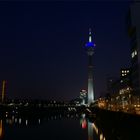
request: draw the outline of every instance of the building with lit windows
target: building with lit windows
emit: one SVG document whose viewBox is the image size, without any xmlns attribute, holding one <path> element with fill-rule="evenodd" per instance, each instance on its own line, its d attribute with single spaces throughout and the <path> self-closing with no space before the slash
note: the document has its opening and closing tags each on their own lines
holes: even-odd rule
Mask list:
<svg viewBox="0 0 140 140">
<path fill-rule="evenodd" d="M 140 4 L 139 2 L 135 2 L 131 4 L 129 12 L 127 18 L 128 33 L 130 38 L 131 54 L 131 65 L 132 63 L 131 68 L 132 66 L 131 74 L 132 82 L 132 86 L 134 93 L 138 95 L 139 93 L 140 95 Z"/>
<path fill-rule="evenodd" d="M 126 77 L 129 73 L 130 75 L 130 69 L 121 69 L 121 77 Z"/>
<path fill-rule="evenodd" d="M 85 90 L 81 90 L 80 93 L 81 105 L 87 104 L 87 91 Z"/>
<path fill-rule="evenodd" d="M 112 77 L 108 78 L 107 83 L 107 92 L 111 95 L 115 94 L 119 94 L 121 91 L 132 87 L 131 78 L 131 70 L 128 68 L 122 68 L 120 71 L 120 77 L 118 78 L 110 78 Z"/>
<path fill-rule="evenodd" d="M 133 96 L 132 92 L 131 75 L 131 70 L 127 68 L 126 70 L 126 68 L 122 68 L 120 71 L 120 77 L 118 79 L 108 78 L 107 84 L 108 88 L 108 92 L 106 93 L 108 93 L 105 98 L 102 98 L 98 100 L 98 105 L 100 108 L 104 108 L 104 109 L 106 108 L 110 110 L 117 111 L 122 111 L 122 110 L 126 111 L 128 110 L 128 106 L 132 103 L 130 103 L 131 101 L 131 97 Z"/>
</svg>

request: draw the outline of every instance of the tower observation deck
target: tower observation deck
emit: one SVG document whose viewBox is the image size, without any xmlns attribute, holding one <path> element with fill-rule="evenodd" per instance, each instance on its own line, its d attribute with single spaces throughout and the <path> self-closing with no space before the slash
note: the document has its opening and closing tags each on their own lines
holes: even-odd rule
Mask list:
<svg viewBox="0 0 140 140">
<path fill-rule="evenodd" d="M 85 46 L 85 49 L 87 53 L 88 57 L 88 105 L 92 104 L 90 103 L 94 101 L 94 93 L 93 78 L 93 59 L 94 49 L 96 45 L 95 44 L 92 40 L 91 28 L 90 30 L 89 28 L 89 39 Z"/>
</svg>

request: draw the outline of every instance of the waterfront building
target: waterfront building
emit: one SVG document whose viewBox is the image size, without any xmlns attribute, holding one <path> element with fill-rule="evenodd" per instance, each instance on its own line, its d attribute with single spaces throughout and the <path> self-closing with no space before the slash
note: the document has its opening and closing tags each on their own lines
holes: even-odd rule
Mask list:
<svg viewBox="0 0 140 140">
<path fill-rule="evenodd" d="M 131 77 L 131 70 L 128 68 L 121 68 L 120 70 L 120 74 L 119 78 L 110 78 L 112 77 L 108 78 L 107 83 L 107 89 L 109 94 L 111 95 L 115 94 L 119 94 L 120 92 L 120 91 L 130 88 L 130 89 L 132 88 Z"/>
<path fill-rule="evenodd" d="M 131 73 L 132 72 L 131 76 L 132 80 L 132 86 L 133 90 L 136 95 L 140 95 L 140 4 L 139 2 L 135 2 L 130 5 L 130 7 L 129 12 L 127 18 L 128 33 L 130 38 L 131 55 L 131 65 L 132 69 Z"/>
</svg>

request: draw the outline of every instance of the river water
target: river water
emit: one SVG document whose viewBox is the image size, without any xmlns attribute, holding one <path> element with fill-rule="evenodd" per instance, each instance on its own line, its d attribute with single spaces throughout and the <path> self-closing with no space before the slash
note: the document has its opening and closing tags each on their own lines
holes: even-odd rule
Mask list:
<svg viewBox="0 0 140 140">
<path fill-rule="evenodd" d="M 97 118 L 89 118 L 91 119 L 86 118 L 84 114 L 79 116 L 78 114 L 73 115 L 61 116 L 60 114 L 57 116 L 50 116 L 46 118 L 28 118 L 16 117 L 12 116 L 9 118 L 1 119 L 0 122 L 0 140 L 43 140 L 41 139 L 50 140 L 135 140 L 135 139 L 139 140 L 140 138 L 139 134 L 140 127 L 132 128 L 132 126 L 130 122 L 130 127 L 129 129 L 129 124 L 125 124 L 124 128 L 120 127 L 121 125 L 114 124 L 118 126 L 117 127 L 113 126 L 110 127 L 106 125 L 106 126 L 100 125 L 103 123 Z"/>
</svg>

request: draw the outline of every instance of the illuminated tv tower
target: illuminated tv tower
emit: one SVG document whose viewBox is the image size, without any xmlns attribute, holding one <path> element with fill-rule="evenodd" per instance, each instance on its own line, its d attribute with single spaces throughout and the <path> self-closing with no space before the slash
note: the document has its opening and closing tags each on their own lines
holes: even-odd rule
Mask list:
<svg viewBox="0 0 140 140">
<path fill-rule="evenodd" d="M 92 38 L 91 29 L 89 29 L 89 39 L 85 46 L 86 51 L 88 56 L 88 105 L 90 105 L 90 103 L 94 101 L 94 97 L 93 82 L 93 61 L 94 47 L 96 46 L 94 42 L 93 43 Z"/>
</svg>

